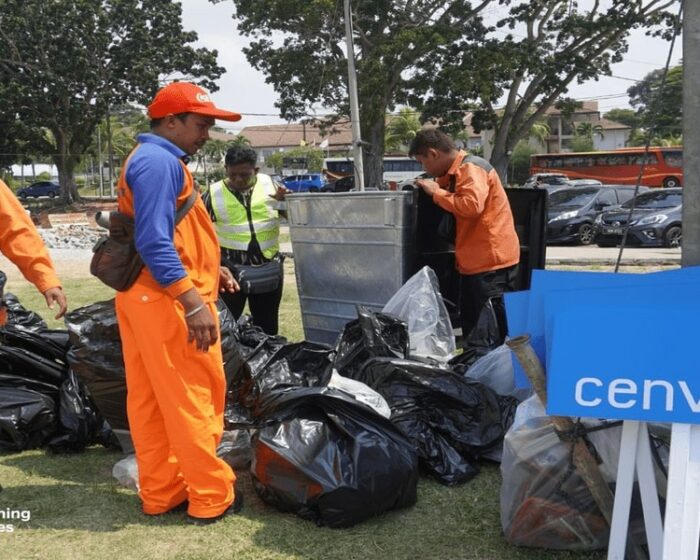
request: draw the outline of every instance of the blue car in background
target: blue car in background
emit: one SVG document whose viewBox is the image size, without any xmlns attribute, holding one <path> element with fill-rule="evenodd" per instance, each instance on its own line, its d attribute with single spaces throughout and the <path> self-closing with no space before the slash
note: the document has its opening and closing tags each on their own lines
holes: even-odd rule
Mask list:
<svg viewBox="0 0 700 560">
<path fill-rule="evenodd" d="M 46 196 L 53 198 L 60 193 L 60 188 L 59 184 L 51 181 L 40 181 L 18 190 L 17 195 L 19 198 L 24 199 L 31 197 L 37 198 L 41 196 Z"/>
<path fill-rule="evenodd" d="M 320 192 L 326 183 L 321 173 L 308 173 L 306 174 L 294 175 L 288 176 L 283 179 L 283 183 L 286 188 L 293 192 Z"/>
</svg>

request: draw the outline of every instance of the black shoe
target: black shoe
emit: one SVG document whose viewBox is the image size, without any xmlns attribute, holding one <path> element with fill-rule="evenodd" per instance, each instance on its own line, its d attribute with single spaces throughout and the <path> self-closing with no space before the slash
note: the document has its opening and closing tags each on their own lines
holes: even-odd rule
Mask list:
<svg viewBox="0 0 700 560">
<path fill-rule="evenodd" d="M 158 517 L 171 514 L 176 513 L 186 512 L 188 508 L 189 503 L 187 499 L 181 503 L 175 506 L 170 509 L 160 513 L 154 514 L 145 514 L 151 517 Z"/>
<path fill-rule="evenodd" d="M 229 516 L 234 515 L 240 512 L 243 506 L 244 499 L 243 498 L 243 494 L 236 489 L 234 489 L 235 497 L 233 503 L 222 513 L 214 517 L 206 518 L 195 517 L 188 514 L 186 519 L 192 524 L 198 526 L 206 526 L 217 522 Z"/>
</svg>

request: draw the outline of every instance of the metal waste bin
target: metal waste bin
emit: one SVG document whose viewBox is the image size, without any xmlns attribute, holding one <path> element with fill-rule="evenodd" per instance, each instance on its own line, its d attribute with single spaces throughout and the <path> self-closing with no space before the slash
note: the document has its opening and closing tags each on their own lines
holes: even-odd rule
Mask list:
<svg viewBox="0 0 700 560">
<path fill-rule="evenodd" d="M 357 317 L 355 309 L 358 303 L 379 311 L 415 270 L 416 196 L 415 192 L 369 191 L 341 193 L 301 193 L 287 196 L 287 208 L 304 332 L 308 341 L 333 344 L 345 324 Z"/>
<path fill-rule="evenodd" d="M 347 322 L 356 318 L 356 305 L 360 304 L 379 311 L 401 286 L 421 267 L 428 265 L 436 272 L 442 294 L 447 303 L 455 325 L 459 307 L 459 276 L 455 269 L 454 247 L 436 235 L 437 225 L 445 212 L 420 190 L 406 191 L 378 191 L 335 193 L 297 193 L 287 196 L 287 209 L 304 332 L 306 340 L 333 345 Z M 521 245 L 521 265 L 517 285 L 518 289 L 528 289 L 532 269 L 545 267 L 546 191 L 532 189 L 507 189 Z"/>
</svg>

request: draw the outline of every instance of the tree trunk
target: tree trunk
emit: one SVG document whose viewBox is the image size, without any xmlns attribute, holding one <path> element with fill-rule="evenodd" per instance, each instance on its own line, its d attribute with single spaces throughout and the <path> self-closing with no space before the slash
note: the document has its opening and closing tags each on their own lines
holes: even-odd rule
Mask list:
<svg viewBox="0 0 700 560">
<path fill-rule="evenodd" d="M 502 137 L 500 129 L 495 135 L 493 149 L 490 158 L 490 163 L 492 164 L 499 176 L 503 185 L 507 187 L 508 175 L 508 167 L 510 159 L 510 155 L 508 153 L 506 138 Z"/>
<path fill-rule="evenodd" d="M 363 128 L 363 142 L 369 144 L 369 148 L 364 150 L 364 167 L 365 189 L 377 189 L 381 190 L 383 187 L 383 165 L 385 124 L 383 114 L 382 115 L 369 121 L 363 119 L 365 125 Z"/>
<path fill-rule="evenodd" d="M 63 134 L 55 134 L 57 142 L 57 154 L 54 158 L 54 162 L 58 170 L 59 184 L 61 188 L 61 196 L 66 205 L 81 200 L 75 180 L 74 175 L 75 167 L 79 159 L 72 155 L 70 151 L 70 143 Z"/>
</svg>

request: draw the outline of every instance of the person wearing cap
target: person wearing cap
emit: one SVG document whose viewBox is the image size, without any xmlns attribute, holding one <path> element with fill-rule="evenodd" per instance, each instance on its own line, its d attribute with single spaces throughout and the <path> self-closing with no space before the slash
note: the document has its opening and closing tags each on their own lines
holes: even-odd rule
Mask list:
<svg viewBox="0 0 700 560">
<path fill-rule="evenodd" d="M 27 280 L 33 284 L 44 297 L 49 309 L 53 309 L 54 304 L 58 304 L 58 312 L 55 318 L 59 319 L 64 315 L 67 309 L 67 301 L 46 246 L 24 208 L 11 190 L 4 182 L 0 179 L 0 252 L 16 265 Z M 7 311 L 2 302 L 2 286 L 0 286 L 0 327 L 7 322 Z"/>
<path fill-rule="evenodd" d="M 239 510 L 243 499 L 234 489 L 235 475 L 227 463 L 217 457 L 216 450 L 222 434 L 226 385 L 215 304 L 220 291 L 234 292 L 239 288 L 229 271 L 220 267 L 220 250 L 214 227 L 200 197 L 175 227 L 175 213 L 192 194 L 195 184 L 186 163 L 209 140 L 208 132 L 216 119 L 238 121 L 241 115 L 216 108 L 205 90 L 189 82 L 174 82 L 159 90 L 148 108 L 152 132 L 137 136 L 138 143 L 125 162 L 118 184 L 119 211 L 135 219 L 135 245 L 146 266 L 130 289 L 116 294 L 116 308 L 126 370 L 128 419 L 139 471 L 140 496 L 144 514 L 158 515 L 187 508 L 188 519 L 199 526 L 213 522 Z"/>
<path fill-rule="evenodd" d="M 452 138 L 437 129 L 423 129 L 416 134 L 409 148 L 409 156 L 414 157 L 435 180 L 423 179 L 416 180 L 416 185 L 432 198 L 433 203 L 454 216 L 456 227 L 454 235 L 456 266 L 460 276 L 460 315 L 463 341 L 467 341 L 470 333 L 476 325 L 482 310 L 488 301 L 492 301 L 501 339 L 505 338 L 507 331 L 503 293 L 514 290 L 520 256 L 520 245 L 507 195 L 494 168 L 485 160 L 457 149 Z"/>
</svg>

